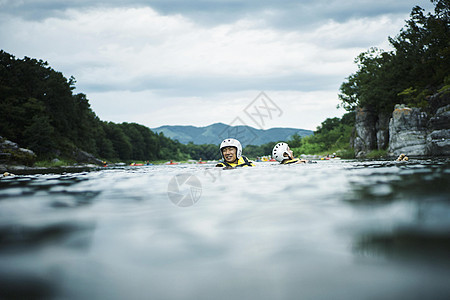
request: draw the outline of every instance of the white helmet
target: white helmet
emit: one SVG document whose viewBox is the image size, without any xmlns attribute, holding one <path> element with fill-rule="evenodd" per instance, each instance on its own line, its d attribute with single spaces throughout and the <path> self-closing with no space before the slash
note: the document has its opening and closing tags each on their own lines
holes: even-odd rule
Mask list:
<svg viewBox="0 0 450 300">
<path fill-rule="evenodd" d="M 242 148 L 241 143 L 237 140 L 232 138 L 228 138 L 228 139 L 223 140 L 220 145 L 220 150 L 222 158 L 224 159 L 222 151 L 223 148 L 228 147 L 236 147 L 237 151 L 236 152 L 236 156 L 238 160 L 242 155 Z"/>
<path fill-rule="evenodd" d="M 282 162 L 282 161 L 287 158 L 283 155 L 286 153 L 288 153 L 288 144 L 283 142 L 280 142 L 274 146 L 272 153 L 272 157 L 276 159 L 277 161 Z"/>
</svg>

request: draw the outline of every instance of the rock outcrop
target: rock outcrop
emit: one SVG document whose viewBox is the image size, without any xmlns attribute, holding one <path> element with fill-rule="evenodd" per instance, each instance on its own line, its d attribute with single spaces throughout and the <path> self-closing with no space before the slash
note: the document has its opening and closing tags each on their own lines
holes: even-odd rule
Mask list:
<svg viewBox="0 0 450 300">
<path fill-rule="evenodd" d="M 426 113 L 418 108 L 410 108 L 403 105 L 396 105 L 394 110 L 392 116 L 380 114 L 377 115 L 367 108 L 358 108 L 356 112 L 355 133 L 352 143 L 357 158 L 365 157 L 370 151 L 378 149 L 387 149 L 389 155 L 395 157 L 405 152 L 408 156 L 450 156 L 450 93 L 440 92 L 428 98 L 429 105 Z"/>
<path fill-rule="evenodd" d="M 380 150 L 385 149 L 388 147 L 389 141 L 389 128 L 390 116 L 387 114 L 380 113 L 377 120 L 375 125 L 376 135 L 377 149 Z"/>
<path fill-rule="evenodd" d="M 396 105 L 396 106 L 389 123 L 389 145 L 388 152 L 390 155 L 397 156 L 402 153 L 406 153 L 411 156 L 424 156 L 428 154 L 427 143 L 427 127 L 428 119 L 426 113 L 417 108 L 409 108 L 402 105 Z"/>
<path fill-rule="evenodd" d="M 355 133 L 351 143 L 355 151 L 355 157 L 360 158 L 365 157 L 366 154 L 372 150 L 377 149 L 379 150 L 387 148 L 389 140 L 389 123 L 390 115 L 381 113 L 376 115 L 371 109 L 365 108 L 357 108 L 356 112 L 355 129 Z"/>
<path fill-rule="evenodd" d="M 429 155 L 438 156 L 450 156 L 450 104 L 443 107 L 439 108 L 434 116 L 430 118 L 428 127 L 430 131 L 427 137 L 427 149 Z"/>
<path fill-rule="evenodd" d="M 17 164 L 30 166 L 34 164 L 36 157 L 35 153 L 31 150 L 19 147 L 19 145 L 0 136 L 0 164 Z"/>
<path fill-rule="evenodd" d="M 370 109 L 366 108 L 357 108 L 356 112 L 355 129 L 355 137 L 353 141 L 353 146 L 355 151 L 355 155 L 357 158 L 364 157 L 366 153 L 375 148 L 377 139 L 375 126 L 376 120 L 376 116 Z"/>
<path fill-rule="evenodd" d="M 17 165 L 32 166 L 36 160 L 37 157 L 35 153 L 31 150 L 19 147 L 18 144 L 4 138 L 0 136 L 0 165 L 12 166 Z M 90 164 L 103 165 L 104 163 L 93 155 L 77 148 L 75 148 L 71 154 L 71 159 L 75 160 L 78 164 Z"/>
<path fill-rule="evenodd" d="M 72 154 L 74 159 L 78 162 L 76 163 L 86 163 L 93 164 L 101 165 L 105 164 L 101 160 L 97 158 L 93 155 L 89 153 L 79 149 L 75 149 Z"/>
</svg>

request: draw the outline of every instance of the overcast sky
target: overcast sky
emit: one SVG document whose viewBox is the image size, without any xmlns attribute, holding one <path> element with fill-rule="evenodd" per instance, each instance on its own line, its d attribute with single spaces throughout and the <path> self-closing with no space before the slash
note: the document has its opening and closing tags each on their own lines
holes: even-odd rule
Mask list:
<svg viewBox="0 0 450 300">
<path fill-rule="evenodd" d="M 313 130 L 328 117 L 341 116 L 345 111 L 337 109 L 339 86 L 355 70 L 354 57 L 373 46 L 389 50 L 388 37 L 397 35 L 415 4 L 430 11 L 433 7 L 429 0 L 303 0 L 299 1 L 237 0 L 153 0 L 114 0 L 104 1 L 82 0 L 73 1 L 53 0 L 0 0 L 0 48 L 20 58 L 26 56 L 44 60 L 67 78 L 74 76 L 77 80 L 75 92 L 86 94 L 94 111 L 103 120 L 117 122 L 136 122 L 153 128 L 163 125 L 186 125 L 203 126 L 218 122 L 236 125 L 242 123 L 256 127 L 293 127 Z M 264 124 L 258 124 L 245 111 L 263 112 L 262 101 L 278 110 L 267 111 Z M 255 99 L 263 90 L 269 99 Z"/>
</svg>

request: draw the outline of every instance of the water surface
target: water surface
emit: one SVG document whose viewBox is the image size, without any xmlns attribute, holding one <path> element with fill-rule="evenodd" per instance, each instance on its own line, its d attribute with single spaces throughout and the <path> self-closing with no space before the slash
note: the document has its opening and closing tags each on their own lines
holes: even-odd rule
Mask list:
<svg viewBox="0 0 450 300">
<path fill-rule="evenodd" d="M 320 161 L 315 164 L 281 166 L 273 163 L 259 163 L 257 167 L 223 171 L 210 165 L 181 165 L 114 168 L 78 173 L 22 175 L 2 178 L 0 182 L 0 298 L 93 299 L 448 299 L 450 291 L 450 162 L 447 158 L 404 162 L 374 161 Z"/>
</svg>

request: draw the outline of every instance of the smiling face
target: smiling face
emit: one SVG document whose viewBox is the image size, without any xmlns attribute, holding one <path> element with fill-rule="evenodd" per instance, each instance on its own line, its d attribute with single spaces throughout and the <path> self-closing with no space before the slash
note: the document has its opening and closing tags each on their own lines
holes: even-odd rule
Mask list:
<svg viewBox="0 0 450 300">
<path fill-rule="evenodd" d="M 233 147 L 229 146 L 231 147 L 226 147 L 222 148 L 222 154 L 224 158 L 225 161 L 229 163 L 234 163 L 237 159 L 237 154 L 236 156 L 237 148 L 235 147 Z"/>
</svg>

